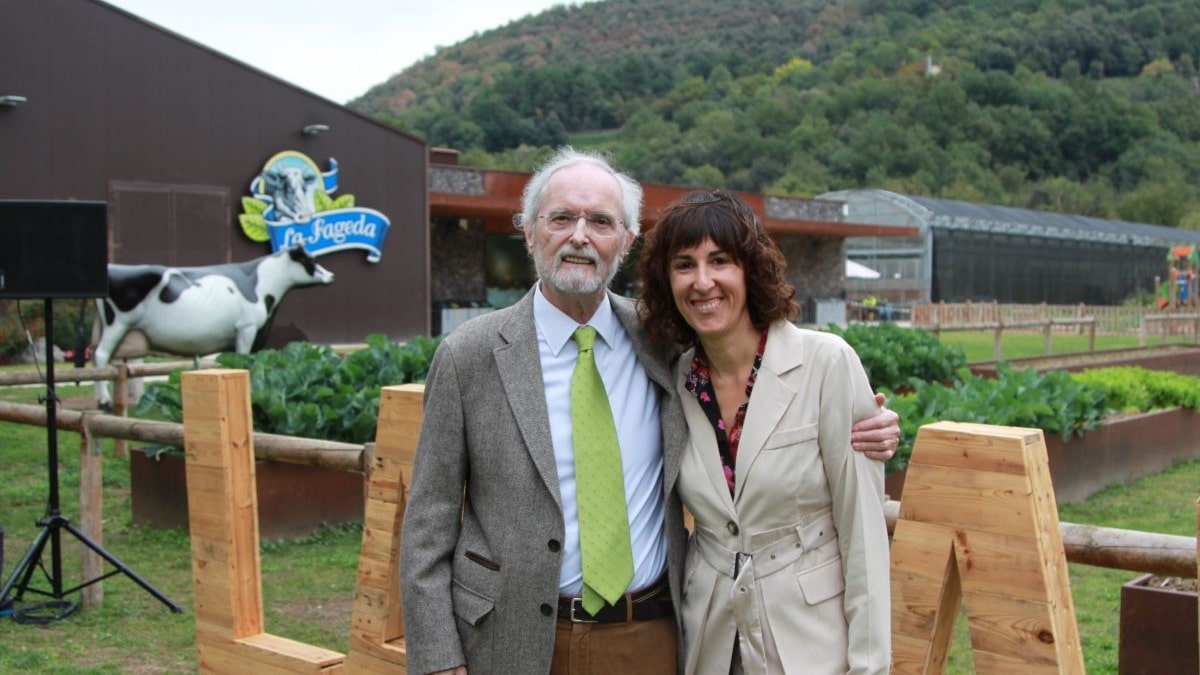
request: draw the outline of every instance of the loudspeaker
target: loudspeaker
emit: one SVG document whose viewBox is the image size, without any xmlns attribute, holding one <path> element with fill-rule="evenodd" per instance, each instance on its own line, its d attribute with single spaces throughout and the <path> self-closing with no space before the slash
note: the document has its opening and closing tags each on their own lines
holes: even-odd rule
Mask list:
<svg viewBox="0 0 1200 675">
<path fill-rule="evenodd" d="M 107 254 L 108 236 L 106 203 L 94 201 L 0 200 L 0 298 L 99 298 L 107 296 Z"/>
</svg>

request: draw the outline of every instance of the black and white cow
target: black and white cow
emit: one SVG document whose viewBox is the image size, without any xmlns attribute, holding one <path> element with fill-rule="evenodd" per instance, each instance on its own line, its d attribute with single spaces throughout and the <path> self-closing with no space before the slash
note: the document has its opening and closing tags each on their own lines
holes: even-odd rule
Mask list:
<svg viewBox="0 0 1200 675">
<path fill-rule="evenodd" d="M 133 330 L 144 334 L 149 349 L 184 356 L 194 356 L 229 351 L 245 354 L 262 347 L 274 314 L 283 298 L 293 287 L 332 283 L 334 275 L 320 265 L 301 247 L 292 247 L 251 261 L 202 267 L 166 267 L 158 265 L 108 265 L 108 297 L 97 301 L 100 333 L 94 355 L 96 366 L 106 366 L 124 337 Z M 107 381 L 97 381 L 97 403 L 104 409 L 111 408 L 111 395 Z"/>
</svg>

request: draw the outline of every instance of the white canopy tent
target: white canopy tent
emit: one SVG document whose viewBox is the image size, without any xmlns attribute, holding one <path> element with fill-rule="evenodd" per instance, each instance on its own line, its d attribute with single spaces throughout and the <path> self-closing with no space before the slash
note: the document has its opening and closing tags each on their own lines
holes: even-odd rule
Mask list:
<svg viewBox="0 0 1200 675">
<path fill-rule="evenodd" d="M 869 279 L 877 279 L 881 277 L 881 273 L 866 266 L 849 259 L 846 259 L 845 274 L 846 278 Z"/>
</svg>

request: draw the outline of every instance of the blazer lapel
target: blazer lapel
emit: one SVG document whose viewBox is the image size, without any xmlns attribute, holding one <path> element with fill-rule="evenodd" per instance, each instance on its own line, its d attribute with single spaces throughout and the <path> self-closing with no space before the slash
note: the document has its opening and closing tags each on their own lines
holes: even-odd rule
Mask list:
<svg viewBox="0 0 1200 675">
<path fill-rule="evenodd" d="M 678 403 L 671 371 L 671 357 L 678 349 L 664 346 L 656 346 L 648 342 L 638 319 L 636 305 L 626 298 L 610 292 L 610 299 L 614 312 L 625 329 L 633 345 L 634 350 L 649 379 L 660 388 L 660 413 L 664 466 L 664 494 L 669 494 L 674 487 L 687 438 L 687 432 Z"/>
<path fill-rule="evenodd" d="M 517 303 L 508 321 L 501 326 L 499 333 L 505 344 L 494 349 L 494 356 L 505 395 L 531 458 L 546 486 L 561 509 L 561 500 L 541 367 L 536 326 L 533 315 L 533 293 L 537 292 L 536 286 Z"/>
<path fill-rule="evenodd" d="M 770 326 L 767 342 L 742 429 L 735 469 L 735 501 L 740 500 L 751 468 L 795 398 L 797 392 L 785 382 L 782 376 L 793 369 L 802 365 L 802 352 L 791 341 L 785 324 L 777 323 Z"/>
</svg>

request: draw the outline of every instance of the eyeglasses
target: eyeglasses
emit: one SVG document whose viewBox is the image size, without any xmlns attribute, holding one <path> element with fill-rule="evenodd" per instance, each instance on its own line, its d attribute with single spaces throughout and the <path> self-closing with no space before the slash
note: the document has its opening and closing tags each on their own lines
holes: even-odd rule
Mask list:
<svg viewBox="0 0 1200 675">
<path fill-rule="evenodd" d="M 539 216 L 539 220 L 545 220 L 547 231 L 558 234 L 573 231 L 576 227 L 580 219 L 584 219 L 587 229 L 595 236 L 605 238 L 617 236 L 624 222 L 608 214 L 602 213 L 590 213 L 561 210 L 557 210 Z"/>
</svg>

